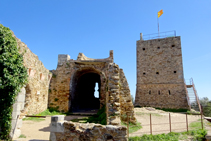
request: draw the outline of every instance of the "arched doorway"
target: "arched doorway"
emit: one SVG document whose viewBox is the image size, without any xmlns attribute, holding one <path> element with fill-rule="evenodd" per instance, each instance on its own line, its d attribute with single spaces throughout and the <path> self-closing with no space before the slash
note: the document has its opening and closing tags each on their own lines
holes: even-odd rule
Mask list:
<svg viewBox="0 0 211 141">
<path fill-rule="evenodd" d="M 70 111 L 75 112 L 92 112 L 97 111 L 100 107 L 100 100 L 101 96 L 100 93 L 101 81 L 100 76 L 98 73 L 91 71 L 82 71 L 84 72 L 79 72 L 76 74 L 72 84 L 71 100 L 71 104 Z M 96 85 L 98 85 L 98 90 L 96 89 Z M 96 95 L 96 91 L 98 91 L 98 95 Z"/>
</svg>

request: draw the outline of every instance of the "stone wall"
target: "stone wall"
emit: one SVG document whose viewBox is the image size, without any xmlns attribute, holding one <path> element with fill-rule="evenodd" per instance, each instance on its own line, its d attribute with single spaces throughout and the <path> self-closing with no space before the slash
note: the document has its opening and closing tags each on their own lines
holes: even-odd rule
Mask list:
<svg viewBox="0 0 211 141">
<path fill-rule="evenodd" d="M 22 117 L 20 116 L 21 112 L 21 110 L 25 109 L 24 108 L 25 102 L 25 97 L 26 91 L 24 87 L 22 88 L 21 89 L 16 98 L 16 100 L 14 104 L 13 105 L 12 120 L 11 122 L 12 126 L 11 128 L 10 137 L 14 139 L 19 137 L 21 134 L 21 130 L 20 130 L 22 126 Z"/>
<path fill-rule="evenodd" d="M 49 107 L 55 108 L 61 111 L 65 112 L 72 111 L 77 108 L 75 104 L 79 103 L 81 99 L 89 100 L 86 95 L 82 96 L 76 96 L 80 93 L 78 88 L 82 77 L 87 74 L 95 74 L 100 77 L 99 84 L 99 100 L 97 98 L 95 101 L 99 101 L 101 108 L 105 105 L 106 106 L 107 120 L 107 124 L 118 125 L 120 124 L 120 116 L 124 114 L 125 116 L 126 111 L 131 114 L 131 119 L 134 123 L 135 121 L 133 107 L 130 92 L 127 81 L 122 70 L 113 62 L 113 51 L 110 51 L 109 57 L 104 59 L 92 59 L 87 57 L 83 54 L 79 53 L 77 60 L 70 59 L 69 55 L 59 55 L 57 69 L 51 71 L 53 74 L 50 85 L 49 102 Z M 86 105 L 88 106 L 94 102 L 91 102 Z M 79 89 L 84 89 L 83 87 Z M 89 81 L 92 83 L 92 80 Z"/>
<path fill-rule="evenodd" d="M 64 121 L 64 116 L 62 115 L 58 116 L 52 116 L 51 118 L 50 131 L 51 131 L 50 136 L 50 141 L 75 141 L 79 140 L 90 141 L 127 141 L 127 128 L 123 126 L 118 126 L 106 125 L 106 126 L 98 124 L 88 123 L 87 124 L 83 123 L 76 123 L 69 121 Z"/>
<path fill-rule="evenodd" d="M 141 40 L 137 41 L 137 85 L 135 103 L 136 106 L 149 106 L 163 108 L 174 108 L 178 109 L 179 108 L 188 109 L 188 105 L 186 93 L 186 88 L 184 83 L 183 68 L 182 59 L 181 44 L 180 37 L 169 37 L 169 38 L 146 40 L 147 41 Z"/>
<path fill-rule="evenodd" d="M 14 35 L 13 35 L 16 39 L 18 45 L 19 51 L 19 53 L 23 54 L 24 64 L 24 65 L 27 69 L 28 73 L 28 83 L 27 83 L 25 88 L 26 90 L 26 95 L 24 109 L 22 112 L 25 114 L 36 114 L 41 112 L 47 109 L 48 101 L 48 94 L 49 84 L 51 77 L 52 74 L 44 67 L 43 63 L 39 60 L 38 56 L 31 52 L 31 51 L 27 46 L 26 44 L 25 44 L 19 39 Z"/>
</svg>

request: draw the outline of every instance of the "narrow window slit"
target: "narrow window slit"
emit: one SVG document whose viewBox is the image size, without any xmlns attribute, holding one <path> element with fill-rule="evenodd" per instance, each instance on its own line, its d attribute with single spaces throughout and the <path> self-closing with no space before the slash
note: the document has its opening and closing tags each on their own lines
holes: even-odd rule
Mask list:
<svg viewBox="0 0 211 141">
<path fill-rule="evenodd" d="M 169 95 L 171 95 L 170 89 L 169 91 L 168 89 Z"/>
</svg>

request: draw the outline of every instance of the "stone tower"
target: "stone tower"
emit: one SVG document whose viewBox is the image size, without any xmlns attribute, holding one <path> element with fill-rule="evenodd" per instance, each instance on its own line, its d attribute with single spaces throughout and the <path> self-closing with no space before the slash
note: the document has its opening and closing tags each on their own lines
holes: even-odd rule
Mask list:
<svg viewBox="0 0 211 141">
<path fill-rule="evenodd" d="M 140 40 L 137 41 L 137 82 L 136 91 L 135 106 L 148 106 L 160 108 L 183 109 L 188 109 L 187 93 L 184 81 L 182 60 L 181 43 L 180 36 L 171 37 L 159 39 L 146 40 L 142 40 L 142 35 Z"/>
</svg>

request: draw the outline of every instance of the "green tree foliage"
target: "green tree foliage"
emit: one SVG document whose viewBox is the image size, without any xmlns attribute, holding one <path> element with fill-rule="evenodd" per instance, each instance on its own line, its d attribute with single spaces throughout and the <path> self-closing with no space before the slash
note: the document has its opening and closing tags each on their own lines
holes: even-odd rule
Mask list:
<svg viewBox="0 0 211 141">
<path fill-rule="evenodd" d="M 203 115 L 209 117 L 211 117 L 211 100 L 210 100 L 206 97 L 201 98 L 199 100 L 200 104 L 202 107 L 203 111 Z M 194 102 L 191 103 L 191 104 L 193 108 L 197 111 L 199 111 L 198 105 L 196 101 Z"/>
<path fill-rule="evenodd" d="M 12 31 L 9 28 L 5 27 L 1 24 L 0 25 L 0 106 L 0 124 L 1 130 L 0 139 L 5 140 L 9 140 L 9 135 L 11 128 L 11 122 L 12 116 L 11 118 L 12 112 L 12 105 L 14 104 L 16 96 L 20 90 L 27 81 L 27 69 L 24 67 L 23 62 L 23 55 L 19 54 L 17 46 L 17 43 L 15 39 L 12 35 Z"/>
<path fill-rule="evenodd" d="M 211 100 L 210 100 L 206 97 L 200 99 L 200 104 L 202 105 L 203 111 L 204 116 L 211 117 Z"/>
</svg>

